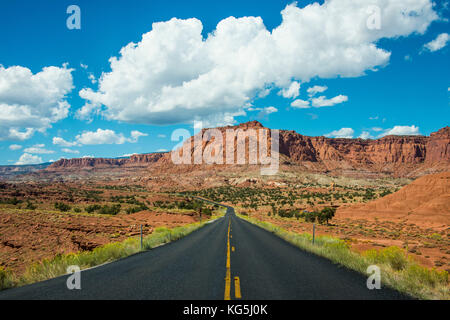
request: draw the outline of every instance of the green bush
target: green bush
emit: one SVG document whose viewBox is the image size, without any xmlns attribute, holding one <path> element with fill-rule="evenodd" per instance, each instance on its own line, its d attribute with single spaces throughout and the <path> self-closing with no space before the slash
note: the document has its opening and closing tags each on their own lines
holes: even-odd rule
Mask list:
<svg viewBox="0 0 450 320">
<path fill-rule="evenodd" d="M 381 250 L 367 250 L 364 254 L 372 263 L 377 264 L 386 264 L 390 266 L 395 270 L 399 271 L 404 269 L 408 265 L 408 260 L 406 257 L 406 253 L 398 247 L 392 246 Z"/>
<path fill-rule="evenodd" d="M 32 210 L 34 210 L 38 207 L 32 203 L 32 202 L 28 200 L 25 209 Z"/>
<path fill-rule="evenodd" d="M 99 214 L 116 215 L 120 212 L 121 206 L 120 204 L 116 204 L 110 206 L 106 205 L 102 206 L 98 211 Z"/>
<path fill-rule="evenodd" d="M 101 206 L 97 204 L 93 204 L 95 205 L 90 205 L 85 208 L 86 212 L 88 213 L 92 213 L 101 209 Z"/>
<path fill-rule="evenodd" d="M 415 264 L 411 264 L 405 269 L 404 273 L 408 280 L 421 283 L 423 285 L 428 285 L 434 287 L 440 284 L 445 286 L 448 285 L 448 272 L 444 270 L 440 271 L 434 268 L 428 269 L 419 265 Z"/>
<path fill-rule="evenodd" d="M 13 285 L 12 273 L 7 269 L 3 268 L 5 267 L 0 266 L 0 290 L 12 287 Z"/>
<path fill-rule="evenodd" d="M 71 210 L 71 206 L 61 202 L 56 202 L 54 205 L 55 209 L 60 210 L 62 212 L 66 212 Z"/>
</svg>

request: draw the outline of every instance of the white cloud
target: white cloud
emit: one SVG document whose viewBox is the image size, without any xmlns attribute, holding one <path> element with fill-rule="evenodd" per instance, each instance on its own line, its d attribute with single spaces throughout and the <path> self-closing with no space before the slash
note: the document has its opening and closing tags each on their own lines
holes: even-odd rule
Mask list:
<svg viewBox="0 0 450 320">
<path fill-rule="evenodd" d="M 325 137 L 342 138 L 353 138 L 354 132 L 355 131 L 351 128 L 341 128 L 341 129 L 333 131 L 325 135 Z"/>
<path fill-rule="evenodd" d="M 43 163 L 42 158 L 38 156 L 29 154 L 30 153 L 24 153 L 15 164 L 17 165 L 21 165 L 38 164 Z"/>
<path fill-rule="evenodd" d="M 419 129 L 420 128 L 414 125 L 410 125 L 412 126 L 394 126 L 393 128 L 387 129 L 381 134 L 378 136 L 381 137 L 389 135 L 420 135 Z"/>
<path fill-rule="evenodd" d="M 91 82 L 93 84 L 97 83 L 97 79 L 95 77 L 92 73 L 89 73 L 88 76 L 88 78 Z"/>
<path fill-rule="evenodd" d="M 131 132 L 131 137 L 127 138 L 121 133 L 116 133 L 115 131 L 107 129 L 100 129 L 100 128 L 95 131 L 86 131 L 76 136 L 76 143 L 80 145 L 88 145 L 111 144 L 124 144 L 125 142 L 136 143 L 140 137 L 148 135 L 135 130 Z"/>
<path fill-rule="evenodd" d="M 369 117 L 369 120 L 378 120 L 379 118 L 378 114 L 377 116 Z"/>
<path fill-rule="evenodd" d="M 271 88 L 266 88 L 262 90 L 257 94 L 258 98 L 263 98 L 269 95 L 271 91 Z"/>
<path fill-rule="evenodd" d="M 317 107 L 327 107 L 342 103 L 348 101 L 348 97 L 344 95 L 339 95 L 328 100 L 325 96 L 320 96 L 311 100 L 312 102 L 312 106 Z"/>
<path fill-rule="evenodd" d="M 54 137 L 53 139 L 53 143 L 54 145 L 58 145 L 64 147 L 71 147 L 76 146 L 79 144 L 76 142 L 69 142 L 60 137 Z"/>
<path fill-rule="evenodd" d="M 40 72 L 33 74 L 30 69 L 20 66 L 13 66 L 6 68 L 0 65 L 0 140 L 25 140 L 30 138 L 37 131 L 43 132 L 56 122 L 67 117 L 70 106 L 66 100 L 66 95 L 73 89 L 73 82 L 71 73 L 74 69 L 67 69 L 65 64 L 62 68 L 52 66 L 43 68 Z"/>
<path fill-rule="evenodd" d="M 165 149 L 159 149 L 155 152 L 166 152 L 169 150 Z"/>
<path fill-rule="evenodd" d="M 262 117 L 267 116 L 270 114 L 278 112 L 278 109 L 272 106 L 268 106 L 270 107 L 261 108 L 263 109 L 258 113 L 258 117 Z"/>
<path fill-rule="evenodd" d="M 79 154 L 79 151 L 77 150 L 75 150 L 67 148 L 63 148 L 62 151 L 65 153 L 75 154 Z"/>
<path fill-rule="evenodd" d="M 37 144 L 33 146 L 25 149 L 24 150 L 25 153 L 34 154 L 52 154 L 55 152 L 52 150 L 48 150 L 44 148 L 46 146 L 43 144 Z"/>
<path fill-rule="evenodd" d="M 368 71 L 384 66 L 389 62 L 390 52 L 378 47 L 381 38 L 397 38 L 415 33 L 424 33 L 431 22 L 438 18 L 430 0 L 374 0 L 369 3 L 380 7 L 382 19 L 381 30 L 369 29 L 366 23 L 370 15 L 367 11 L 369 5 L 366 1 L 343 0 L 329 0 L 322 4 L 314 3 L 303 8 L 297 7 L 295 3 L 286 7 L 282 12 L 282 23 L 272 31 L 267 30 L 260 17 L 227 18 L 219 22 L 216 29 L 204 39 L 202 35 L 203 24 L 197 19 L 180 20 L 175 18 L 165 22 L 153 23 L 151 32 L 144 33 L 140 42 L 128 44 L 120 50 L 120 56 L 109 59 L 111 71 L 100 76 L 98 83 L 98 92 L 88 88 L 80 90 L 79 95 L 91 106 L 80 111 L 85 117 L 100 111 L 107 119 L 135 123 L 163 124 L 186 123 L 195 120 L 233 122 L 235 115 L 242 114 L 247 104 L 268 87 L 287 88 L 293 81 L 306 82 L 313 78 L 356 77 L 364 75 Z"/>
<path fill-rule="evenodd" d="M 81 63 L 80 64 L 81 68 L 86 69 L 84 70 L 88 69 L 88 65 Z"/>
<path fill-rule="evenodd" d="M 137 140 L 141 137 L 149 136 L 148 135 L 148 134 L 140 132 L 136 130 L 132 130 L 134 131 L 131 131 L 131 136 L 129 140 L 128 138 L 128 142 L 135 143 L 139 141 Z"/>
<path fill-rule="evenodd" d="M 310 103 L 311 102 L 300 99 L 297 99 L 291 103 L 291 106 L 297 108 L 310 108 Z"/>
<path fill-rule="evenodd" d="M 157 137 L 160 138 L 165 138 L 168 137 L 164 134 L 158 134 Z"/>
<path fill-rule="evenodd" d="M 64 139 L 60 137 L 53 137 L 53 144 L 58 145 L 64 147 L 71 147 L 85 145 L 114 144 L 133 143 L 137 143 L 140 137 L 148 136 L 148 134 L 135 130 L 131 131 L 129 139 L 127 138 L 121 133 L 116 133 L 115 131 L 108 129 L 100 129 L 100 128 L 95 131 L 85 131 L 75 137 L 75 141 L 71 142 Z"/>
<path fill-rule="evenodd" d="M 359 138 L 364 139 L 371 139 L 372 137 L 370 133 L 370 132 L 367 131 L 363 131 L 359 137 Z"/>
<path fill-rule="evenodd" d="M 310 97 L 314 96 L 317 93 L 321 93 L 327 90 L 329 88 L 326 86 L 322 86 L 316 85 L 307 89 L 307 92 Z"/>
<path fill-rule="evenodd" d="M 21 149 L 22 147 L 21 145 L 13 144 L 9 146 L 9 149 L 14 151 L 17 150 Z"/>
<path fill-rule="evenodd" d="M 288 88 L 283 88 L 279 93 L 279 95 L 281 95 L 285 98 L 295 98 L 299 96 L 300 87 L 300 83 L 296 81 L 293 81 Z"/>
<path fill-rule="evenodd" d="M 437 38 L 424 45 L 424 48 L 432 52 L 437 51 L 445 47 L 450 40 L 450 35 L 447 33 L 442 33 L 437 36 Z"/>
</svg>

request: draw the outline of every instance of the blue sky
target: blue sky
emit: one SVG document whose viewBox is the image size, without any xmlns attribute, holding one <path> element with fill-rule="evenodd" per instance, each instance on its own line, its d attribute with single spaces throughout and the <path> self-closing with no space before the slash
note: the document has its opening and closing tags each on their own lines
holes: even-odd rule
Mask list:
<svg viewBox="0 0 450 320">
<path fill-rule="evenodd" d="M 346 4 L 334 5 L 335 1 L 319 2 L 314 10 L 305 8 L 311 1 L 300 1 L 296 4 L 289 1 L 105 1 L 25 1 L 19 0 L 0 3 L 0 76 L 0 165 L 22 164 L 84 156 L 119 157 L 128 154 L 170 150 L 176 143 L 169 138 L 175 128 L 192 128 L 192 120 L 202 120 L 207 126 L 258 120 L 268 127 L 293 130 L 306 135 L 376 138 L 383 135 L 408 133 L 426 135 L 448 125 L 450 92 L 449 25 L 450 7 L 445 0 L 427 8 L 427 0 L 416 0 L 417 5 L 403 25 L 389 15 L 391 8 L 381 8 L 380 28 L 373 32 L 358 25 L 346 27 L 345 23 L 355 18 L 350 13 L 360 14 L 354 6 Z M 81 10 L 81 30 L 69 30 L 66 25 L 67 6 L 77 4 Z M 31 78 L 50 65 L 58 68 L 44 77 L 50 83 L 42 88 Z M 131 42 L 138 43 L 147 32 L 147 39 L 121 55 L 120 50 Z M 261 17 L 263 24 L 258 20 L 233 20 L 228 17 Z M 163 22 L 157 31 L 153 32 L 153 22 Z M 119 60 L 112 73 L 111 57 Z M 307 88 L 323 88 L 313 95 Z M 109 74 L 100 88 L 102 73 Z M 205 75 L 209 78 L 201 83 L 196 79 Z M 11 69 L 15 66 L 29 69 L 28 73 L 21 69 Z M 342 56 L 340 50 L 355 54 Z M 56 107 L 60 112 L 57 116 L 51 112 Z M 165 93 L 165 87 L 171 87 L 171 92 Z M 167 22 L 175 17 L 181 20 Z M 34 84 L 37 89 L 27 89 Z"/>
</svg>

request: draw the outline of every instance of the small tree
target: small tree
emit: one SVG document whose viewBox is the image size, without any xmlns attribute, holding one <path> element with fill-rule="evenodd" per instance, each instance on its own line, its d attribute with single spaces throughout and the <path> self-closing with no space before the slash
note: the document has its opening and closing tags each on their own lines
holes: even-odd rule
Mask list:
<svg viewBox="0 0 450 320">
<path fill-rule="evenodd" d="M 327 225 L 329 223 L 329 219 L 330 220 L 334 217 L 336 210 L 336 208 L 325 207 L 320 213 L 319 217 L 320 217 L 319 219 L 323 221 L 326 221 Z"/>
</svg>

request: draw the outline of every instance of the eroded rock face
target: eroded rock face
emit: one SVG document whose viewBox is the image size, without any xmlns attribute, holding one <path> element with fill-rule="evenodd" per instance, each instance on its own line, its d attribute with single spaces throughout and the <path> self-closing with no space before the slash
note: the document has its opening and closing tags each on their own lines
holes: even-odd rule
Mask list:
<svg viewBox="0 0 450 320">
<path fill-rule="evenodd" d="M 80 169 L 114 167 L 129 166 L 142 165 L 146 165 L 157 162 L 161 158 L 166 154 L 164 153 L 152 153 L 150 154 L 139 154 L 133 155 L 128 158 L 84 158 L 62 159 L 59 160 L 50 165 L 46 170 L 50 171 L 63 169 L 68 168 Z"/>
<path fill-rule="evenodd" d="M 428 139 L 426 147 L 427 151 L 427 155 L 425 161 L 427 163 L 435 163 L 443 161 L 450 161 L 450 127 L 446 126 L 448 127 L 443 128 L 436 132 L 430 134 L 430 136 Z"/>
<path fill-rule="evenodd" d="M 427 137 L 423 136 L 388 136 L 374 140 L 315 137 L 304 136 L 294 131 L 280 130 L 280 153 L 288 163 L 301 164 L 313 171 L 341 174 L 355 173 L 355 172 L 369 175 L 381 173 L 399 177 L 406 176 L 419 176 L 424 173 L 447 171 L 450 167 L 450 127 L 445 127 Z M 156 163 L 162 165 L 161 170 L 173 171 L 169 153 L 154 153 L 133 155 L 129 158 L 115 159 L 93 158 L 75 159 L 62 159 L 52 164 L 47 170 L 59 170 L 63 168 L 91 168 L 149 166 Z M 240 129 L 244 131 L 251 129 L 263 129 L 262 124 L 256 121 L 251 121 L 240 125 L 217 128 L 224 136 L 223 145 L 226 151 L 226 141 L 225 134 L 228 129 Z M 205 150 L 212 141 L 203 141 L 199 146 L 195 146 L 193 137 L 186 142 L 191 145 L 189 149 L 192 156 Z M 238 147 L 234 145 L 235 155 Z"/>
</svg>

